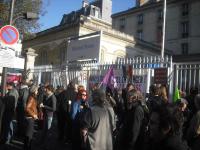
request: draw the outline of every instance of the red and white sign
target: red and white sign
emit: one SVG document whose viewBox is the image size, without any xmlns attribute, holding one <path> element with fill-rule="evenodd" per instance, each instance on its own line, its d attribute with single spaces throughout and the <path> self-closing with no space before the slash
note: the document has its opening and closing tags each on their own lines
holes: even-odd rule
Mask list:
<svg viewBox="0 0 200 150">
<path fill-rule="evenodd" d="M 19 33 L 17 29 L 13 26 L 9 25 L 7 25 L 3 27 L 0 29 L 0 40 L 4 43 L 8 45 L 11 45 L 17 43 L 17 42 L 19 39 Z"/>
</svg>

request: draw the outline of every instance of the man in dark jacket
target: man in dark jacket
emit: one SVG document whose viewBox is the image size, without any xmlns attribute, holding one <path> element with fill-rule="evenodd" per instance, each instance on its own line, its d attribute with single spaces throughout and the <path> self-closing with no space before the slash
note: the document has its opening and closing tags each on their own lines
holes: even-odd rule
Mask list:
<svg viewBox="0 0 200 150">
<path fill-rule="evenodd" d="M 72 82 L 71 81 L 67 87 L 67 89 L 63 91 L 58 95 L 57 100 L 57 114 L 58 128 L 59 140 L 66 140 L 68 142 L 70 139 L 71 141 L 71 120 L 69 112 L 70 112 L 70 104 L 72 100 L 75 100 L 77 93 L 75 91 L 75 87 L 74 87 Z"/>
<path fill-rule="evenodd" d="M 19 93 L 19 99 L 18 99 L 16 111 L 17 115 L 17 135 L 20 137 L 24 136 L 25 120 L 25 110 L 28 97 L 29 93 L 28 85 L 24 82 L 26 81 L 23 81 L 20 86 Z"/>
<path fill-rule="evenodd" d="M 13 126 L 12 121 L 14 117 L 16 107 L 17 103 L 17 102 L 19 95 L 17 91 L 14 87 L 14 84 L 12 83 L 7 83 L 7 84 L 6 88 L 7 92 L 4 98 L 3 98 L 5 109 L 4 107 L 4 111 L 2 121 L 2 128 L 1 143 L 5 144 L 6 143 L 10 143 L 11 137 L 12 139 L 13 131 Z"/>
<path fill-rule="evenodd" d="M 93 103 L 91 107 L 85 113 L 82 121 L 81 130 L 82 135 L 86 150 L 112 150 L 113 148 L 113 141 L 112 134 L 116 127 L 115 123 L 114 112 L 112 108 L 107 102 L 105 98 L 105 94 L 102 90 L 98 89 L 95 89 L 92 95 L 92 99 Z"/>
<path fill-rule="evenodd" d="M 47 141 L 48 141 L 50 137 L 50 133 L 52 132 L 52 125 L 54 113 L 56 110 L 56 101 L 57 101 L 55 96 L 53 92 L 54 90 L 52 85 L 49 85 L 45 87 L 46 97 L 43 102 L 43 103 L 40 104 L 40 106 L 43 110 L 44 118 L 44 127 L 42 137 L 42 145 L 45 149 L 47 145 Z"/>
</svg>

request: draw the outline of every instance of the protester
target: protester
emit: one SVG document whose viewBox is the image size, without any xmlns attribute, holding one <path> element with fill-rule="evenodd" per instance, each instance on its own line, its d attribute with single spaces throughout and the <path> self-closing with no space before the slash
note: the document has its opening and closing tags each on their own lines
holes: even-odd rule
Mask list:
<svg viewBox="0 0 200 150">
<path fill-rule="evenodd" d="M 147 105 L 150 112 L 151 113 L 153 109 L 154 109 L 165 103 L 166 103 L 162 98 L 160 94 L 160 88 L 158 86 L 152 85 L 150 87 L 150 94 L 147 101 Z"/>
<path fill-rule="evenodd" d="M 128 83 L 130 84 L 127 84 L 126 88 L 122 89 L 122 98 L 124 102 L 123 101 L 124 106 L 124 110 L 127 111 L 127 94 L 130 90 L 135 89 L 133 85 L 134 84 Z"/>
<path fill-rule="evenodd" d="M 24 142 L 24 150 L 31 150 L 31 146 L 34 130 L 34 121 L 38 119 L 38 115 L 37 104 L 38 103 L 37 98 L 38 89 L 37 87 L 33 85 L 29 90 L 30 92 L 27 102 L 25 109 L 26 115 L 26 126 Z"/>
<path fill-rule="evenodd" d="M 120 131 L 117 143 L 116 149 L 120 150 L 122 149 L 127 150 L 136 149 L 140 149 L 142 145 L 141 141 L 139 138 L 144 117 L 144 113 L 143 109 L 141 105 L 141 102 L 139 98 L 140 95 L 139 94 L 134 88 L 127 93 L 127 111 L 125 114 L 123 125 Z"/>
<path fill-rule="evenodd" d="M 191 87 L 190 92 L 190 94 L 184 98 L 188 101 L 188 107 L 190 110 L 193 116 L 197 111 L 194 103 L 195 96 L 198 94 L 198 88 L 196 87 Z"/>
<path fill-rule="evenodd" d="M 7 84 L 6 88 L 7 92 L 4 98 L 3 97 L 4 105 L 4 111 L 2 119 L 2 132 L 0 140 L 2 144 L 9 144 L 13 135 L 13 121 L 16 108 L 17 102 L 19 95 L 17 91 L 14 87 L 14 84 L 12 83 L 7 83 Z"/>
<path fill-rule="evenodd" d="M 180 124 L 179 119 L 176 118 L 177 114 L 175 114 L 180 112 L 178 111 L 176 111 L 176 107 L 163 104 L 153 108 L 151 115 L 150 120 L 149 134 L 150 136 L 149 143 L 144 145 L 146 145 L 146 150 L 190 150 L 190 149 L 185 141 L 183 141 L 179 134 L 177 134 L 180 130 Z"/>
<path fill-rule="evenodd" d="M 73 99 L 74 101 L 77 94 L 75 90 L 75 88 L 72 82 L 70 82 L 67 87 L 67 89 L 63 91 L 58 95 L 57 100 L 57 117 L 58 135 L 58 140 L 61 141 L 69 142 L 71 141 L 72 123 L 70 116 L 70 112 L 71 102 Z"/>
<path fill-rule="evenodd" d="M 80 124 L 82 117 L 89 107 L 88 101 L 87 98 L 87 92 L 85 90 L 81 89 L 80 91 L 79 89 L 76 100 L 75 99 L 72 103 L 71 112 L 70 112 L 72 120 L 72 148 L 76 150 L 79 150 L 81 145 L 80 128 Z"/>
<path fill-rule="evenodd" d="M 54 94 L 54 90 L 52 85 L 49 85 L 45 87 L 46 97 L 43 102 L 43 103 L 40 104 L 40 106 L 43 110 L 44 118 L 44 125 L 42 137 L 41 139 L 44 141 L 42 141 L 43 145 L 41 145 L 45 148 L 47 145 L 47 143 L 46 143 L 50 137 L 49 137 L 51 132 L 51 128 L 53 119 L 54 113 L 56 110 L 56 98 Z"/>
<path fill-rule="evenodd" d="M 25 115 L 25 111 L 27 100 L 29 95 L 29 91 L 28 86 L 25 81 L 22 81 L 20 86 L 19 89 L 19 99 L 18 99 L 16 111 L 17 115 L 17 134 L 19 137 L 23 137 L 24 135 Z"/>
<path fill-rule="evenodd" d="M 86 112 L 83 118 L 81 125 L 81 134 L 83 142 L 82 146 L 87 150 L 112 150 L 113 148 L 113 139 L 112 134 L 115 129 L 116 125 L 115 126 L 114 112 L 111 106 L 107 103 L 105 95 L 105 92 L 99 89 L 95 89 L 97 90 L 94 90 L 92 96 L 93 104 L 90 109 Z"/>
<path fill-rule="evenodd" d="M 200 144 L 200 94 L 196 95 L 195 98 L 194 103 L 197 111 L 195 115 L 193 117 L 190 123 L 190 127 L 188 129 L 187 133 L 187 137 L 186 137 L 190 146 L 191 146 L 192 150 L 199 150 Z"/>
</svg>

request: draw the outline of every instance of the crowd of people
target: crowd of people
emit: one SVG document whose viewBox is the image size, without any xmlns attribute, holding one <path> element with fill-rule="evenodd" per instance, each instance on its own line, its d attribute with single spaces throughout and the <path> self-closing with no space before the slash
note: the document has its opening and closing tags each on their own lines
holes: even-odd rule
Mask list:
<svg viewBox="0 0 200 150">
<path fill-rule="evenodd" d="M 15 87 L 13 83 L 7 83 L 6 88 L 7 92 L 5 96 L 1 97 L 0 102 L 0 145 L 8 144 L 12 139 L 13 133 L 16 132 L 16 136 L 21 137 L 24 142 L 24 150 L 31 150 L 35 126 L 43 133 L 40 135 L 39 146 L 46 150 L 52 128 L 53 120 L 56 119 L 57 133 L 57 140 L 71 144 L 73 150 L 197 150 L 200 146 L 200 95 L 197 88 L 191 88 L 189 95 L 182 95 L 180 99 L 173 103 L 168 97 L 166 86 L 151 85 L 149 89 L 149 94 L 144 95 L 134 87 L 134 84 L 129 83 L 125 88 L 121 90 L 107 86 L 105 89 L 96 84 L 89 90 L 85 87 L 81 85 L 77 85 L 72 82 L 68 84 L 66 89 L 59 86 L 54 90 L 53 86 L 47 83 L 38 87 L 32 83 L 26 83 L 24 80 L 19 87 Z M 17 127 L 15 131 L 13 129 L 13 120 L 17 119 Z"/>
</svg>

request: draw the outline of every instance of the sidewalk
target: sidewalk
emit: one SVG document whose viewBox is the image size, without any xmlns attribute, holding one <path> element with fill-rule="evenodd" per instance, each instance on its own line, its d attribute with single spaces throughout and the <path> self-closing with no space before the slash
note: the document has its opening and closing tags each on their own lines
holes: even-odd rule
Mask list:
<svg viewBox="0 0 200 150">
<path fill-rule="evenodd" d="M 66 143 L 58 141 L 57 138 L 57 130 L 56 121 L 55 119 L 52 125 L 52 134 L 46 146 L 47 149 L 45 149 L 46 150 L 71 150 L 71 144 Z M 0 150 L 23 150 L 23 139 L 20 139 L 14 136 L 14 137 L 11 143 L 6 145 L 0 145 Z M 44 150 L 42 147 L 39 143 L 38 145 L 39 141 L 41 132 L 40 130 L 36 130 L 34 134 L 32 145 L 32 150 Z"/>
</svg>

